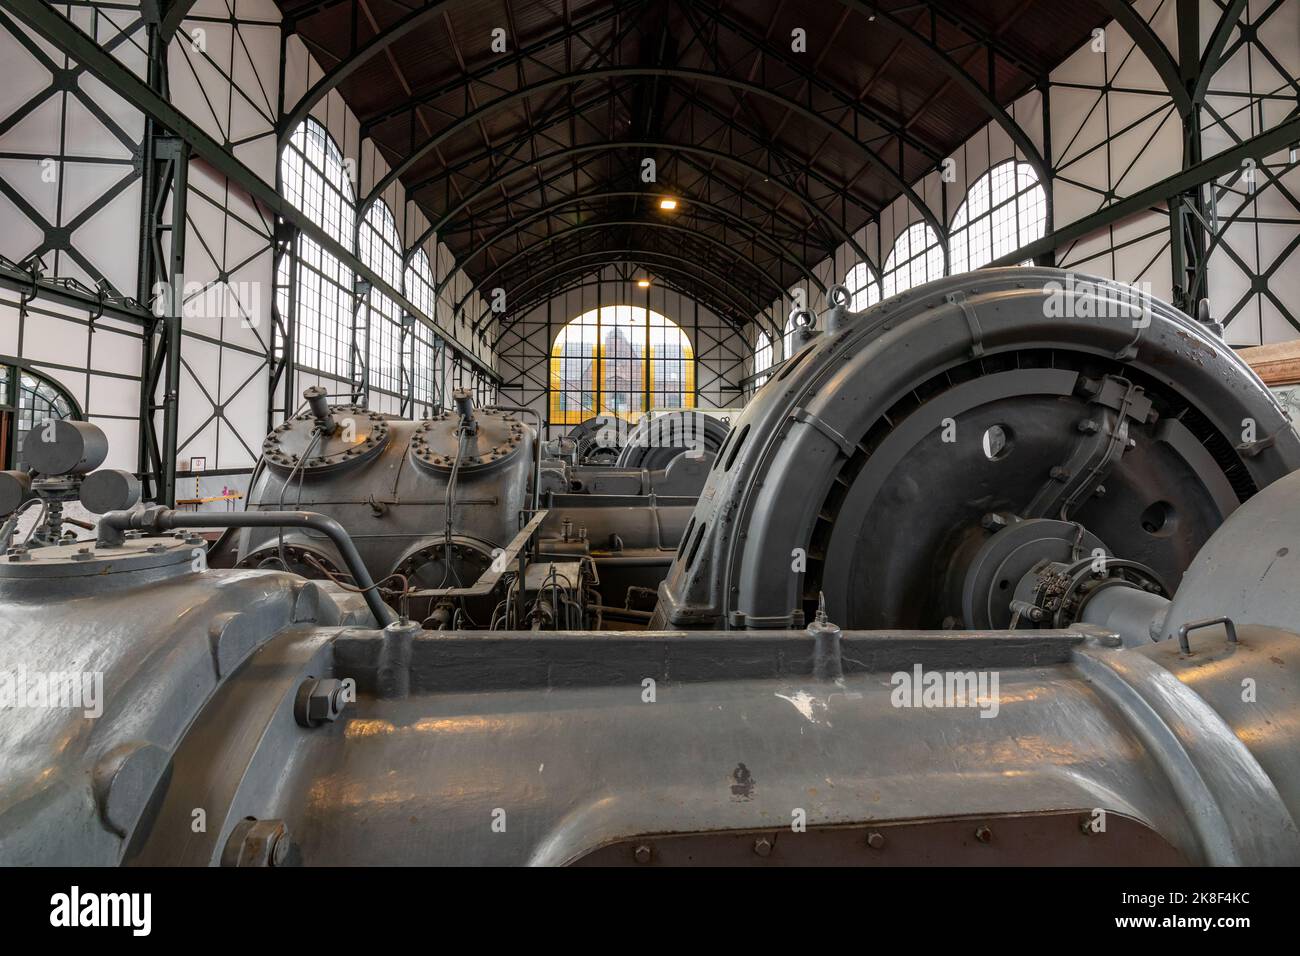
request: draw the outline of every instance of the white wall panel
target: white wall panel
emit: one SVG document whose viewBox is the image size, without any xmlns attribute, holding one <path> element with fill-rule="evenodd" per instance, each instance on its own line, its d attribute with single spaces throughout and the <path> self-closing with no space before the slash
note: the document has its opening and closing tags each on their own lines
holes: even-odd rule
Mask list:
<svg viewBox="0 0 1300 956">
<path fill-rule="evenodd" d="M 1180 167 L 1183 152 L 1181 119 L 1154 66 L 1121 28 L 1110 22 L 1099 45 L 1086 44 L 1051 73 L 1046 103 L 1040 91 L 1030 91 L 1010 106 L 1010 116 L 1040 150 L 1044 145 L 1044 114 L 1050 115 L 1052 186 L 1051 210 L 1056 228 L 1085 217 L 1170 175 Z M 1228 320 L 1227 341 L 1240 346 L 1300 337 L 1300 204 L 1300 171 L 1285 151 L 1265 164 L 1256 193 L 1221 185 L 1217 210 L 1223 233 L 1209 260 L 1209 297 L 1214 317 Z M 1209 84 L 1203 154 L 1208 156 L 1261 132 L 1292 114 L 1300 84 L 1300 0 L 1250 0 L 1243 21 L 1255 27 L 1247 40 L 1234 28 L 1224 65 Z M 1167 213 L 1144 212 L 1061 247 L 1055 259 L 1061 267 L 1138 284 L 1161 299 L 1174 296 Z M 991 122 L 955 151 L 956 181 L 945 184 L 935 170 L 911 185 L 933 212 L 949 223 L 969 188 L 991 165 L 1019 155 L 1005 129 Z M 899 197 L 855 235 L 877 265 L 883 265 L 897 237 L 922 216 L 909 200 Z M 1176 4 L 1171 0 L 1139 0 L 1133 5 L 1176 58 L 1178 53 Z M 840 281 L 856 263 L 857 255 L 844 243 L 816 271 Z M 1202 49 L 1223 9 L 1215 0 L 1201 0 Z M 774 301 L 764 312 L 784 327 L 792 302 L 788 295 Z M 811 295 L 814 310 L 825 308 L 819 295 Z"/>
</svg>

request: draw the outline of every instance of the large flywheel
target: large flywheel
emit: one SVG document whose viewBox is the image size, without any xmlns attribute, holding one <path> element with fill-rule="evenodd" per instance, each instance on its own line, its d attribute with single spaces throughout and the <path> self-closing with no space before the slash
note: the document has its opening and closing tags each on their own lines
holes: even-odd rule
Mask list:
<svg viewBox="0 0 1300 956">
<path fill-rule="evenodd" d="M 1067 618 L 1108 580 L 1162 594 L 1173 590 L 1198 549 L 1241 502 L 1300 463 L 1300 442 L 1267 389 L 1212 331 L 1166 305 L 1115 283 L 1038 268 L 991 271 L 933 282 L 857 315 L 834 306 L 823 330 L 796 352 L 757 395 L 724 444 L 661 595 L 657 618 L 665 626 L 777 627 L 809 620 L 821 593 L 831 618 L 843 626 L 893 628 L 1047 626 Z M 1084 568 L 1080 582 L 1070 585 L 1072 567 Z"/>
</svg>

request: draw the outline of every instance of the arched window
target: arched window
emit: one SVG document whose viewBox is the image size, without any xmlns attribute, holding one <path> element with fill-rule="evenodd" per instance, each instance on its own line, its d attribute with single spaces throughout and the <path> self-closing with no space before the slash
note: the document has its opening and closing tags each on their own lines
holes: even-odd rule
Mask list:
<svg viewBox="0 0 1300 956">
<path fill-rule="evenodd" d="M 429 328 L 418 321 L 413 329 L 414 351 L 412 369 L 414 384 L 414 397 L 417 404 L 432 405 L 442 405 L 443 401 L 437 380 L 435 336 Z M 426 315 L 435 316 L 433 296 L 435 283 L 429 259 L 424 249 L 415 251 L 407 266 L 404 287 L 408 298 Z"/>
<path fill-rule="evenodd" d="M 950 236 L 951 272 L 955 274 L 977 269 L 1043 236 L 1046 228 L 1046 196 L 1031 165 L 1014 160 L 1008 160 L 991 168 L 971 186 L 952 220 Z"/>
<path fill-rule="evenodd" d="M 765 384 L 768 378 L 767 374 L 761 374 L 771 367 L 773 359 L 773 343 L 771 337 L 766 333 L 760 330 L 755 330 L 755 345 L 752 364 L 751 374 L 756 376 L 751 382 L 748 388 L 750 394 L 755 392 Z"/>
<path fill-rule="evenodd" d="M 785 359 L 789 359 L 794 351 L 794 334 L 796 326 L 796 312 L 792 311 L 788 317 L 783 330 L 782 340 L 783 346 L 783 355 Z"/>
<path fill-rule="evenodd" d="M 295 360 L 301 366 L 340 378 L 349 378 L 354 272 L 302 233 L 297 239 L 298 277 L 295 293 L 297 306 Z M 345 248 L 352 249 L 354 225 L 354 191 L 349 167 L 333 139 L 317 121 L 308 117 L 295 129 L 280 158 L 282 189 L 285 198 L 314 221 Z M 277 278 L 278 304 L 282 314 L 288 313 L 288 260 L 282 258 Z"/>
<path fill-rule="evenodd" d="M 753 358 L 753 366 L 752 373 L 757 374 L 763 372 L 771 367 L 773 358 L 773 345 L 771 337 L 759 329 L 756 333 L 756 341 Z"/>
<path fill-rule="evenodd" d="M 944 256 L 938 237 L 932 228 L 923 221 L 912 225 L 898 237 L 883 267 L 883 297 L 887 298 L 943 276 Z"/>
<path fill-rule="evenodd" d="M 559 333 L 552 348 L 550 366 L 550 425 L 576 424 L 596 414 L 611 414 L 633 421 L 648 409 L 695 408 L 694 354 L 687 336 L 672 320 L 650 309 L 625 305 L 596 308 L 573 319 Z"/>
<path fill-rule="evenodd" d="M 405 393 L 402 370 L 410 367 L 409 342 L 403 343 L 401 310 L 393 299 L 376 289 L 370 289 L 368 301 L 369 368 L 368 383 L 371 389 L 396 395 Z M 402 288 L 403 276 L 401 242 L 393 215 L 386 203 L 377 200 L 369 209 L 359 231 L 359 259 L 397 290 Z"/>
<path fill-rule="evenodd" d="M 852 296 L 848 307 L 850 311 L 861 311 L 879 302 L 881 297 L 880 290 L 880 284 L 875 279 L 866 263 L 859 263 L 850 270 L 845 279 L 845 285 Z"/>
<path fill-rule="evenodd" d="M 25 434 L 37 424 L 50 419 L 78 419 L 83 418 L 76 403 L 69 393 L 51 379 L 29 370 L 0 364 L 0 467 L 16 467 L 21 461 L 22 442 Z"/>
</svg>

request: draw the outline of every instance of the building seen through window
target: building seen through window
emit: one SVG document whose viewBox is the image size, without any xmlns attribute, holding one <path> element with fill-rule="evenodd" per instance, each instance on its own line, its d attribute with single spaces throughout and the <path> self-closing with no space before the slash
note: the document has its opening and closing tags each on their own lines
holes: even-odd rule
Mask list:
<svg viewBox="0 0 1300 956">
<path fill-rule="evenodd" d="M 695 408 L 694 354 L 686 335 L 673 321 L 659 313 L 640 307 L 617 305 L 591 310 L 570 321 L 556 338 L 551 354 L 550 397 L 550 418 L 553 425 L 578 423 L 597 414 L 611 414 L 633 422 L 649 409 Z"/>
</svg>

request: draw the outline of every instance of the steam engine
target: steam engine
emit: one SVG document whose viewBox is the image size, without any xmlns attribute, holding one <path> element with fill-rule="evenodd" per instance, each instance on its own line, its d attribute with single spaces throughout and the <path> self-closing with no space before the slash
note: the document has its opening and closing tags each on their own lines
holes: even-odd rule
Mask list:
<svg viewBox="0 0 1300 956">
<path fill-rule="evenodd" d="M 1110 282 L 1067 288 L 1055 270 L 998 270 L 932 283 L 855 315 L 844 293 L 733 424 L 696 448 L 670 442 L 603 466 L 561 447 L 546 455 L 524 410 L 457 405 L 424 422 L 397 421 L 311 392 L 307 408 L 268 436 L 246 512 L 195 515 L 141 502 L 131 475 L 102 470 L 102 433 L 83 423 L 59 423 L 44 446 L 32 432 L 33 472 L 0 476 L 6 555 L 0 562 L 0 672 L 31 682 L 75 670 L 73 707 L 0 707 L 0 863 L 265 865 L 438 863 L 601 864 L 1300 863 L 1300 664 L 1295 563 L 1300 549 L 1300 441 L 1263 385 L 1206 327 L 1157 302 L 1132 315 Z M 60 504 L 77 498 L 101 516 L 91 541 L 65 532 Z M 17 518 L 39 507 L 38 527 L 19 539 Z M 197 529 L 227 529 L 210 552 Z"/>
</svg>

